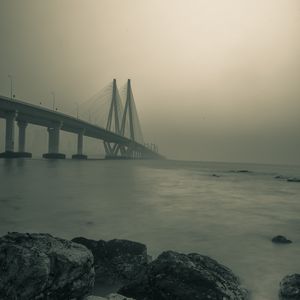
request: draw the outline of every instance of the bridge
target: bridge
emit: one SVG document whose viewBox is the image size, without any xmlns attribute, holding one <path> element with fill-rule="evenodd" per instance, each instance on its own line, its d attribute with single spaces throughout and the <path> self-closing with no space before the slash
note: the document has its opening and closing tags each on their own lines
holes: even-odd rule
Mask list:
<svg viewBox="0 0 300 300">
<path fill-rule="evenodd" d="M 44 127 L 48 130 L 48 152 L 42 155 L 47 159 L 63 159 L 67 156 L 59 151 L 60 137 L 60 130 L 73 133 L 77 135 L 77 152 L 71 157 L 74 159 L 87 159 L 87 155 L 84 154 L 83 148 L 84 136 L 102 140 L 104 147 L 107 159 L 160 159 L 165 158 L 158 151 L 154 144 L 144 144 L 140 125 L 131 87 L 131 81 L 127 80 L 126 91 L 126 101 L 121 99 L 115 78 L 111 87 L 109 103 L 109 108 L 107 114 L 106 127 L 98 125 L 82 119 L 77 116 L 77 118 L 64 113 L 27 103 L 24 101 L 0 96 L 0 118 L 5 118 L 5 151 L 0 154 L 0 158 L 9 158 L 32 157 L 32 154 L 26 150 L 26 129 L 28 124 L 32 124 Z M 16 152 L 15 148 L 15 127 L 16 123 L 18 127 L 18 148 Z"/>
</svg>

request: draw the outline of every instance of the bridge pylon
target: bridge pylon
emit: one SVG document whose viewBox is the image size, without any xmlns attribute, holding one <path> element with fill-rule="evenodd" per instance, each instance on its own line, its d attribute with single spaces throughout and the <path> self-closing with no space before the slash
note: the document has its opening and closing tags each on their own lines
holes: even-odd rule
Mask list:
<svg viewBox="0 0 300 300">
<path fill-rule="evenodd" d="M 121 103 L 119 94 L 117 86 L 116 79 L 113 79 L 112 90 L 112 96 L 109 110 L 107 122 L 106 126 L 106 130 L 114 132 L 119 135 L 121 134 L 120 129 L 120 119 L 122 111 L 122 103 Z M 118 158 L 120 155 L 120 145 L 113 143 L 105 141 L 104 142 L 104 147 L 106 154 L 106 158 Z"/>
<path fill-rule="evenodd" d="M 116 78 L 113 81 L 112 93 L 112 97 L 107 121 L 106 129 L 114 132 L 119 135 L 126 137 L 130 139 L 131 143 L 125 144 L 119 144 L 107 142 L 104 142 L 104 146 L 106 154 L 106 158 L 117 159 L 134 159 L 141 158 L 142 154 L 139 149 L 136 149 L 136 145 L 139 141 L 136 139 L 139 134 L 141 137 L 141 131 L 132 92 L 130 79 L 127 80 L 126 93 L 126 99 L 123 107 L 116 83 Z"/>
</svg>

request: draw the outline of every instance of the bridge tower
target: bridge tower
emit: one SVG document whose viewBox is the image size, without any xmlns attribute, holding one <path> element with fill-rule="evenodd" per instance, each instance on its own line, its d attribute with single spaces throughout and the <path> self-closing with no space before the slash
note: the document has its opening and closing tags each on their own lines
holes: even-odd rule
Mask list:
<svg viewBox="0 0 300 300">
<path fill-rule="evenodd" d="M 126 101 L 123 115 L 121 129 L 121 133 L 124 137 L 125 131 L 125 127 L 127 119 L 127 115 L 128 115 L 129 127 L 129 136 L 132 141 L 135 141 L 134 128 L 133 122 L 132 107 L 132 96 L 131 83 L 130 79 L 128 79 L 127 84 L 127 90 Z"/>
<path fill-rule="evenodd" d="M 142 153 L 136 147 L 137 143 L 143 144 L 143 140 L 141 132 L 141 128 L 138 117 L 135 105 L 132 91 L 131 86 L 131 81 L 132 80 L 128 79 L 126 89 L 126 99 L 123 107 L 116 83 L 115 78 L 113 81 L 112 98 L 109 111 L 106 129 L 114 132 L 119 135 L 129 138 L 131 142 L 126 144 L 112 144 L 108 142 L 104 142 L 104 145 L 106 154 L 106 158 L 125 158 L 123 159 L 140 158 Z"/>
<path fill-rule="evenodd" d="M 133 120 L 133 114 L 132 110 L 133 106 L 133 100 L 131 86 L 131 81 L 129 78 L 127 82 L 127 87 L 126 100 L 123 114 L 122 118 L 121 131 L 121 135 L 123 136 L 125 135 L 126 127 L 126 126 L 128 122 L 129 132 L 129 137 L 132 142 L 135 142 L 135 136 Z M 133 158 L 134 156 L 134 148 L 132 145 L 128 145 L 126 150 L 126 148 L 125 147 L 121 148 L 122 154 L 125 156 L 129 158 Z"/>
<path fill-rule="evenodd" d="M 126 152 L 126 156 L 135 159 L 142 158 L 143 153 L 137 146 L 137 144 L 144 144 L 144 141 L 140 123 L 135 103 L 131 86 L 131 80 L 128 78 L 127 85 L 126 100 L 122 119 L 121 130 L 121 134 L 128 137 L 132 141 L 132 145 L 128 145 Z"/>
<path fill-rule="evenodd" d="M 119 95 L 117 86 L 116 79 L 113 79 L 112 92 L 112 96 L 109 111 L 106 127 L 106 130 L 114 132 L 119 135 L 121 134 L 120 131 L 120 120 L 122 108 L 122 106 Z M 120 145 L 117 144 L 104 141 L 104 146 L 106 154 L 106 158 L 117 158 L 120 151 Z"/>
</svg>

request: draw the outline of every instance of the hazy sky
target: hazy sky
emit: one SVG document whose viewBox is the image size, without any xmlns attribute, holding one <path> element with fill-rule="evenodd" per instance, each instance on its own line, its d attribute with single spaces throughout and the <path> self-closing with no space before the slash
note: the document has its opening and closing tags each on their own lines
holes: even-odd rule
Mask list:
<svg viewBox="0 0 300 300">
<path fill-rule="evenodd" d="M 145 139 L 157 143 L 161 152 L 171 158 L 197 160 L 240 161 L 300 164 L 300 0 L 95 0 L 0 0 L 0 93 L 6 95 L 10 92 L 9 73 L 14 76 L 15 93 L 17 97 L 33 103 L 51 103 L 51 91 L 55 91 L 60 110 L 75 108 L 75 103 L 84 101 L 116 77 L 121 84 L 128 78 L 132 78 L 132 85 Z"/>
</svg>

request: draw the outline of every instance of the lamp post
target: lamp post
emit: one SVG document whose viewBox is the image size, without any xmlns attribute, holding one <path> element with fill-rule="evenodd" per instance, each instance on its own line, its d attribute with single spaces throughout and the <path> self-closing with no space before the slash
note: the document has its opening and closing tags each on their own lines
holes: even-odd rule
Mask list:
<svg viewBox="0 0 300 300">
<path fill-rule="evenodd" d="M 55 99 L 56 101 L 55 97 L 55 93 L 53 92 L 51 92 L 53 99 L 52 97 L 53 104 L 52 102 L 53 106 L 53 112 L 55 109 Z"/>
<path fill-rule="evenodd" d="M 79 106 L 78 102 L 76 102 L 77 110 L 77 119 L 79 119 Z"/>
<path fill-rule="evenodd" d="M 12 75 L 8 75 L 8 76 L 10 79 L 10 91 L 11 101 L 13 98 L 13 79 Z"/>
</svg>

